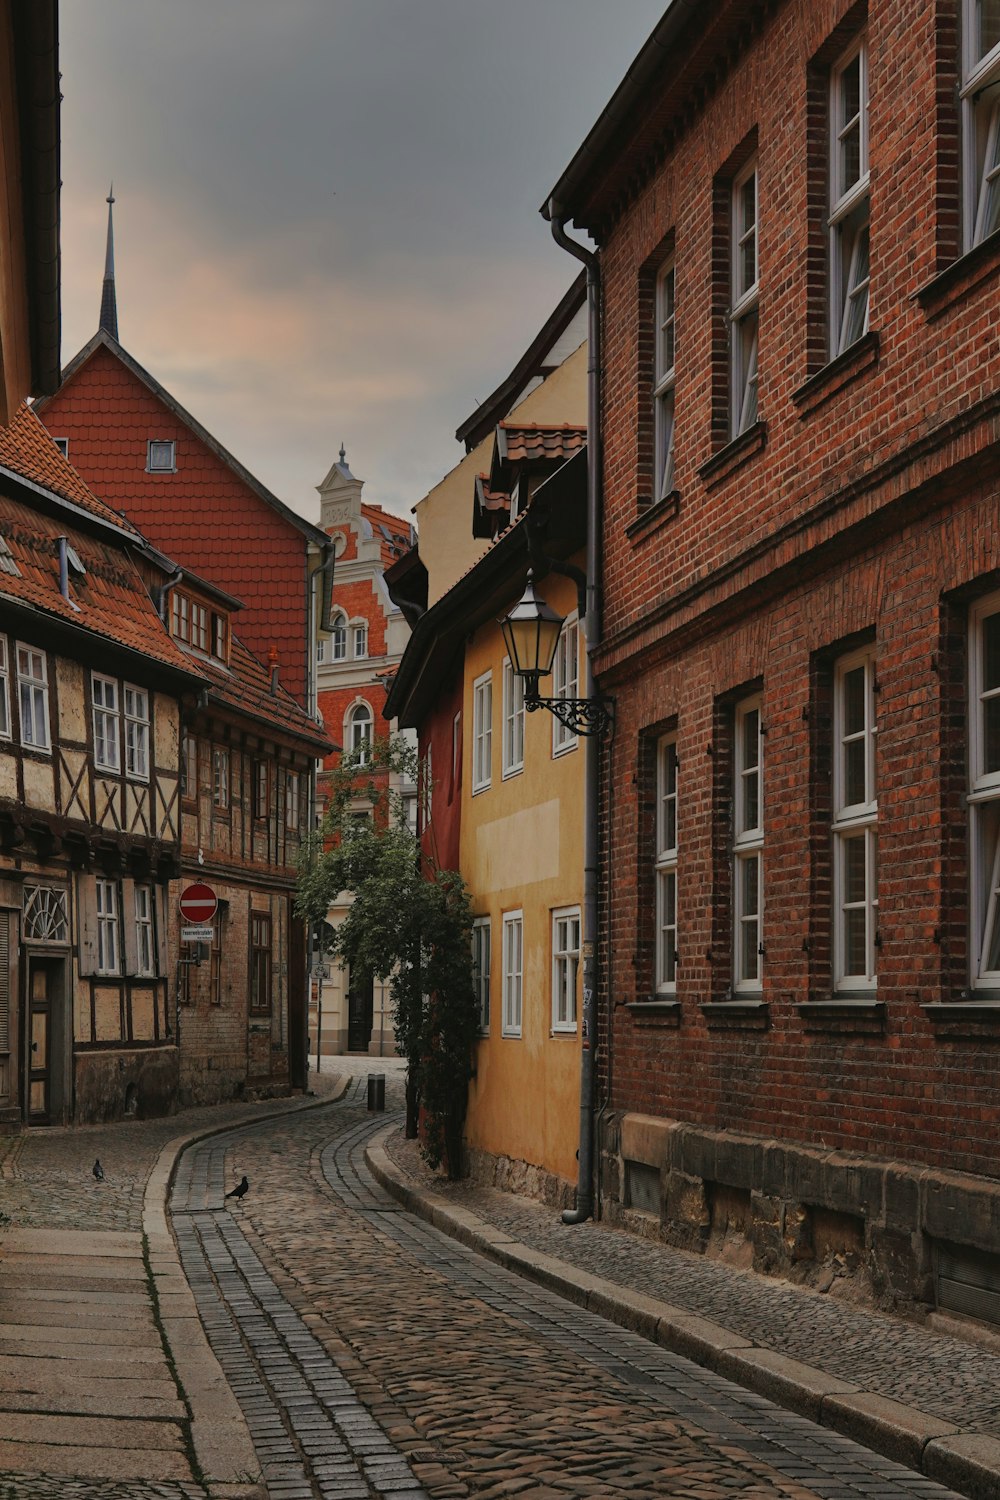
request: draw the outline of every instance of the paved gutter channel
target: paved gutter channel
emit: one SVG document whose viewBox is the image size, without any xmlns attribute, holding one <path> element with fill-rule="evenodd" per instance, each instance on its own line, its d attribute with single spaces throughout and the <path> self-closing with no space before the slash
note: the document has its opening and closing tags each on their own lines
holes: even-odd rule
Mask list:
<svg viewBox="0 0 1000 1500">
<path fill-rule="evenodd" d="M 355 1500 L 380 1496 L 427 1500 L 427 1492 L 304 1320 L 284 1296 L 234 1214 L 223 1203 L 226 1152 L 250 1134 L 266 1131 L 272 1122 L 261 1122 L 227 1131 L 187 1150 L 178 1163 L 169 1207 L 181 1261 L 214 1352 L 241 1407 L 257 1453 L 247 1455 L 248 1476 L 260 1466 L 271 1500 Z M 385 1120 L 362 1116 L 363 1087 L 354 1088 L 338 1134 L 318 1149 L 319 1168 L 326 1185 L 350 1211 L 431 1274 L 446 1275 L 457 1297 L 471 1298 L 574 1362 L 593 1366 L 710 1435 L 714 1443 L 733 1444 L 819 1497 L 877 1496 L 902 1500 L 955 1500 L 953 1493 L 922 1477 L 723 1378 L 502 1268 L 403 1210 L 368 1169 L 365 1152 Z M 468 1240 L 470 1222 L 458 1226 Z M 494 1241 L 509 1238 L 493 1230 Z"/>
</svg>

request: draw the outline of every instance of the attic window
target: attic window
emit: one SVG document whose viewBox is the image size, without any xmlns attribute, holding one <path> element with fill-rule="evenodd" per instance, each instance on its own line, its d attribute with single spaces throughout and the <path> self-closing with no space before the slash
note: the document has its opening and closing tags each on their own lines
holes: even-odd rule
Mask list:
<svg viewBox="0 0 1000 1500">
<path fill-rule="evenodd" d="M 158 440 L 149 440 L 147 446 L 147 472 L 176 472 L 174 441 Z"/>
<path fill-rule="evenodd" d="M 227 662 L 229 657 L 229 627 L 227 615 L 216 612 L 212 612 L 212 634 L 211 655 L 223 662 Z"/>
<path fill-rule="evenodd" d="M 53 441 L 56 447 L 64 457 L 68 457 L 69 447 L 69 439 L 66 437 L 55 437 Z"/>
<path fill-rule="evenodd" d="M 86 576 L 86 568 L 73 547 L 67 541 L 66 548 L 66 556 L 69 570 L 78 577 L 82 577 Z"/>
<path fill-rule="evenodd" d="M 0 535 L 0 571 L 16 577 L 22 576 L 11 552 L 8 542 L 4 537 Z"/>
</svg>

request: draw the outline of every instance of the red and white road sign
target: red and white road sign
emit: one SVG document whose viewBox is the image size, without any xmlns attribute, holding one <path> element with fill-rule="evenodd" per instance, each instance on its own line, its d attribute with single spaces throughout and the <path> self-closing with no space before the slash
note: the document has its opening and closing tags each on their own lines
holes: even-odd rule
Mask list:
<svg viewBox="0 0 1000 1500">
<path fill-rule="evenodd" d="M 180 895 L 179 902 L 180 912 L 185 921 L 192 924 L 201 924 L 210 923 L 216 914 L 218 903 L 214 889 L 204 882 L 196 882 L 185 888 Z"/>
</svg>

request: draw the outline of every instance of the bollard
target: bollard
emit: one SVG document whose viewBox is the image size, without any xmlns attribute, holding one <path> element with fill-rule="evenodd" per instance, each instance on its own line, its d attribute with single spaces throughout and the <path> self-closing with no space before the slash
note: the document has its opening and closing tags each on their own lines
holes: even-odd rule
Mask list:
<svg viewBox="0 0 1000 1500">
<path fill-rule="evenodd" d="M 367 1107 L 369 1111 L 385 1111 L 385 1074 L 369 1074 L 367 1081 Z"/>
</svg>

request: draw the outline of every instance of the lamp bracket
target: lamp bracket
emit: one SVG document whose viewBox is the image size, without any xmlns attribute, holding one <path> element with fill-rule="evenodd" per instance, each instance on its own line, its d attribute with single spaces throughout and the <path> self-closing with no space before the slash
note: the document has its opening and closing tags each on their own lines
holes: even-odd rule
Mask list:
<svg viewBox="0 0 1000 1500">
<path fill-rule="evenodd" d="M 529 693 L 526 683 L 524 706 L 527 711 L 533 712 L 540 708 L 546 708 L 572 733 L 582 736 L 602 736 L 614 729 L 613 700 L 602 698 L 585 699 L 560 697 L 542 697 L 536 693 Z"/>
</svg>

